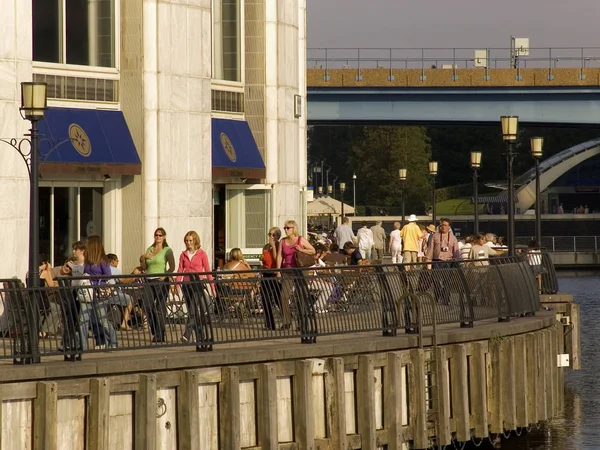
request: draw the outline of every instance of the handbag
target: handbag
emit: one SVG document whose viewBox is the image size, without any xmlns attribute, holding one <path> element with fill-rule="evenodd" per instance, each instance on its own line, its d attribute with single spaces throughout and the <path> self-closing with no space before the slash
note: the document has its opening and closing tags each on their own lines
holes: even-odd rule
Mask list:
<svg viewBox="0 0 600 450">
<path fill-rule="evenodd" d="M 315 263 L 314 255 L 310 255 L 302 252 L 296 251 L 295 250 L 294 256 L 295 266 L 298 267 L 309 267 L 314 265 Z M 298 240 L 298 244 L 299 246 L 301 242 L 301 238 L 299 236 Z"/>
</svg>

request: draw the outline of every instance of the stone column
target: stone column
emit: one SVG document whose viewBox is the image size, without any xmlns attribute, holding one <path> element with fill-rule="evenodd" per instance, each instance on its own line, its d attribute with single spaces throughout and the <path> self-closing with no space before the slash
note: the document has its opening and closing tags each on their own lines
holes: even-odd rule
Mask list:
<svg viewBox="0 0 600 450">
<path fill-rule="evenodd" d="M 10 1 L 2 3 L 2 27 L 0 33 L 0 138 L 23 137 L 29 128 L 29 123 L 19 116 L 20 97 L 20 82 L 32 80 L 32 29 L 30 25 L 32 21 L 32 2 L 20 1 Z M 18 153 L 7 144 L 0 143 L 0 199 L 0 227 L 8 237 L 6 252 L 9 257 L 0 262 L 0 277 L 8 277 L 17 276 L 24 280 L 27 271 L 29 242 L 28 235 L 29 211 L 29 180 L 26 166 Z"/>
</svg>

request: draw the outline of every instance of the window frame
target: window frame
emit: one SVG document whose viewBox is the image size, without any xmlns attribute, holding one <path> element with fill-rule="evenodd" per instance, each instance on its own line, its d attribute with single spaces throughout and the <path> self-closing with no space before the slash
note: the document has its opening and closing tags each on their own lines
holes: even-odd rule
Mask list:
<svg viewBox="0 0 600 450">
<path fill-rule="evenodd" d="M 61 2 L 60 19 L 61 32 L 59 45 L 61 58 L 64 62 L 60 62 L 56 63 L 52 62 L 36 61 L 33 57 L 33 44 L 31 48 L 32 65 L 34 72 L 38 73 L 37 69 L 45 71 L 40 73 L 56 75 L 63 75 L 79 73 L 79 76 L 92 74 L 96 77 L 102 77 L 102 75 L 118 75 L 120 71 L 121 19 L 121 0 L 114 0 L 114 67 L 93 66 L 70 64 L 66 63 L 66 16 L 66 4 L 67 0 L 56 0 Z M 57 70 L 61 73 L 49 73 L 44 70 Z"/>
<path fill-rule="evenodd" d="M 215 63 L 216 59 L 215 44 L 215 24 L 213 19 L 216 2 L 220 4 L 221 0 L 211 0 L 211 78 L 212 82 L 211 85 L 213 89 L 238 91 L 235 89 L 240 89 L 239 92 L 243 92 L 245 81 L 245 0 L 239 0 L 239 45 L 238 45 L 240 69 L 240 81 L 232 81 L 215 78 Z"/>
</svg>

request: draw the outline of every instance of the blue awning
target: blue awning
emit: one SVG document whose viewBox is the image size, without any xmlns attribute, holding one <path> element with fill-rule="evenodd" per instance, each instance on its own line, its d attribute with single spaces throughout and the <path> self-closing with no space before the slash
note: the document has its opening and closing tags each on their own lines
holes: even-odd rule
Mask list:
<svg viewBox="0 0 600 450">
<path fill-rule="evenodd" d="M 40 173 L 80 174 L 135 175 L 141 174 L 141 162 L 135 147 L 131 134 L 121 111 L 65 108 L 48 108 L 43 119 L 39 122 L 40 140 Z"/>
<path fill-rule="evenodd" d="M 212 118 L 212 172 L 214 177 L 262 178 L 266 177 L 265 165 L 247 122 L 243 121 Z"/>
</svg>

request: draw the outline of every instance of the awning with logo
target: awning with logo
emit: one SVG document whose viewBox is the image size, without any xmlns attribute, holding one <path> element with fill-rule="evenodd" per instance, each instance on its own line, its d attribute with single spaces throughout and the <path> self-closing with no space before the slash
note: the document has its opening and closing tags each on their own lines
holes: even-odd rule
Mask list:
<svg viewBox="0 0 600 450">
<path fill-rule="evenodd" d="M 40 140 L 40 174 L 89 174 L 112 175 L 141 175 L 141 163 L 130 132 L 122 112 L 118 111 L 66 108 L 48 108 L 43 119 L 39 122 Z"/>
<path fill-rule="evenodd" d="M 266 177 L 265 165 L 247 122 L 243 121 L 212 118 L 212 177 L 230 177 L 260 179 Z"/>
</svg>

